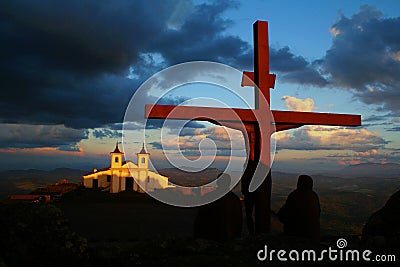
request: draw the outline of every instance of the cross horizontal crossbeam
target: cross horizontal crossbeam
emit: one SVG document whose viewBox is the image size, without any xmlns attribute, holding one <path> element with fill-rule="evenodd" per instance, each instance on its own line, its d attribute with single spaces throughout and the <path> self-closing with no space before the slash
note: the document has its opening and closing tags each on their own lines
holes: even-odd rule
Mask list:
<svg viewBox="0 0 400 267">
<path fill-rule="evenodd" d="M 232 108 L 224 108 L 189 106 L 157 105 L 146 105 L 145 116 L 150 119 L 161 119 L 194 120 L 209 121 L 215 123 L 226 121 L 231 122 L 256 123 L 257 121 L 255 113 L 264 112 L 268 112 L 259 110 Z M 361 115 L 341 114 L 305 112 L 285 111 L 271 110 L 274 120 L 274 125 L 293 125 L 293 128 L 305 125 L 319 125 L 342 126 L 357 126 L 361 125 Z"/>
</svg>

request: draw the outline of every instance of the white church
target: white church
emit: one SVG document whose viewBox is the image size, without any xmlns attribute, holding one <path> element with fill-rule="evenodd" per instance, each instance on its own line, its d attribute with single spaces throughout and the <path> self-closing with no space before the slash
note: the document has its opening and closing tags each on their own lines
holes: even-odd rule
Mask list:
<svg viewBox="0 0 400 267">
<path fill-rule="evenodd" d="M 83 185 L 87 188 L 101 188 L 105 189 L 109 188 L 109 193 L 118 193 L 127 190 L 131 190 L 143 193 L 145 192 L 151 192 L 157 189 L 163 189 L 172 187 L 168 181 L 168 177 L 163 176 L 152 171 L 148 167 L 150 154 L 145 149 L 143 144 L 142 150 L 137 155 L 137 165 L 130 161 L 123 161 L 123 155 L 125 154 L 120 151 L 117 143 L 114 151 L 110 153 L 110 159 L 111 163 L 110 166 L 102 169 L 93 169 L 93 171 L 84 175 L 83 178 Z"/>
</svg>

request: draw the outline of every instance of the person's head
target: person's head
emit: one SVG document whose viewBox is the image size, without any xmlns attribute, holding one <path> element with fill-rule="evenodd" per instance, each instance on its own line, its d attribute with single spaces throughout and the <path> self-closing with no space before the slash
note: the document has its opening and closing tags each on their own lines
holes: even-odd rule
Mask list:
<svg viewBox="0 0 400 267">
<path fill-rule="evenodd" d="M 230 175 L 229 175 L 225 173 L 220 173 L 219 175 L 218 173 L 216 184 L 217 182 L 217 188 L 220 189 L 227 189 L 229 188 L 231 183 L 231 179 Z"/>
<path fill-rule="evenodd" d="M 306 175 L 300 175 L 298 179 L 297 185 L 297 189 L 300 190 L 304 191 L 307 190 L 312 190 L 313 186 L 313 180 L 310 176 Z"/>
</svg>

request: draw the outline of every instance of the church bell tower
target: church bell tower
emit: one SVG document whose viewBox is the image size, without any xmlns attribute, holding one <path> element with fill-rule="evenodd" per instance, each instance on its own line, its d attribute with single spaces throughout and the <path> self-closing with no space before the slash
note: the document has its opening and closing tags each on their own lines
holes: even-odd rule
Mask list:
<svg viewBox="0 0 400 267">
<path fill-rule="evenodd" d="M 118 143 L 117 141 L 116 146 L 113 152 L 110 152 L 111 161 L 111 165 L 110 163 L 111 168 L 121 168 L 122 164 L 122 158 L 124 153 L 123 153 L 119 150 Z"/>
<path fill-rule="evenodd" d="M 123 154 L 119 149 L 118 145 L 118 141 L 117 140 L 116 145 L 116 146 L 113 152 L 110 152 L 110 161 L 111 159 L 110 170 L 111 174 L 110 193 L 116 193 L 120 192 L 122 188 L 121 173 L 122 162 Z"/>
<path fill-rule="evenodd" d="M 144 142 L 141 150 L 137 155 L 137 160 L 139 169 L 148 169 L 148 166 L 149 156 L 151 154 L 147 153 L 147 152 L 144 146 Z"/>
</svg>

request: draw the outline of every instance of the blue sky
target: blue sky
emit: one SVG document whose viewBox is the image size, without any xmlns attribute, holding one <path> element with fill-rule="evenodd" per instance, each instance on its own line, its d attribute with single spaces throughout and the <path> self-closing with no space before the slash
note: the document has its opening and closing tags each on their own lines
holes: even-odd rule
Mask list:
<svg viewBox="0 0 400 267">
<path fill-rule="evenodd" d="M 233 34 L 241 32 L 240 37 L 248 42 L 252 42 L 252 34 L 246 29 L 248 24 L 252 24 L 255 19 L 265 18 L 270 24 L 270 41 L 272 46 L 280 47 L 288 45 L 295 54 L 300 55 L 310 60 L 314 60 L 323 57 L 326 51 L 330 46 L 332 37 L 329 30 L 336 21 L 343 15 L 349 17 L 357 13 L 362 5 L 369 5 L 377 8 L 383 13 L 384 17 L 393 18 L 398 17 L 399 9 L 398 2 L 394 0 L 384 1 L 348 1 L 344 0 L 332 1 L 314 1 L 310 0 L 302 1 L 301 4 L 291 0 L 277 1 L 263 1 L 244 1 L 240 3 L 240 7 L 236 9 L 232 9 L 226 13 L 227 17 L 235 21 L 235 23 L 229 32 Z"/>
<path fill-rule="evenodd" d="M 222 63 L 241 70 L 252 70 L 252 24 L 257 20 L 267 20 L 269 24 L 269 38 L 271 50 L 271 72 L 277 74 L 276 86 L 271 92 L 271 105 L 272 109 L 361 114 L 364 126 L 356 128 L 326 128 L 306 126 L 277 135 L 277 153 L 274 164 L 276 170 L 309 172 L 336 171 L 350 164 L 369 163 L 399 163 L 400 100 L 400 4 L 396 1 L 244 1 L 152 1 L 120 1 L 90 1 L 84 6 L 79 0 L 55 4 L 51 1 L 1 1 L 0 8 L 1 85 L 0 116 L 0 169 L 14 169 L 67 167 L 87 169 L 108 165 L 108 152 L 112 150 L 116 140 L 121 140 L 122 121 L 130 98 L 144 81 L 165 67 L 193 60 L 208 60 Z M 219 140 L 222 147 L 224 135 L 220 129 L 207 124 L 194 124 L 181 137 L 181 145 L 189 155 L 196 156 L 196 145 L 204 138 Z M 154 139 L 148 147 L 154 161 L 163 166 L 159 143 Z M 140 151 L 141 141 L 131 140 L 131 149 Z M 223 162 L 226 148 L 221 147 L 217 161 Z M 144 95 L 143 103 L 152 99 Z M 182 98 L 194 95 L 190 93 Z"/>
</svg>

